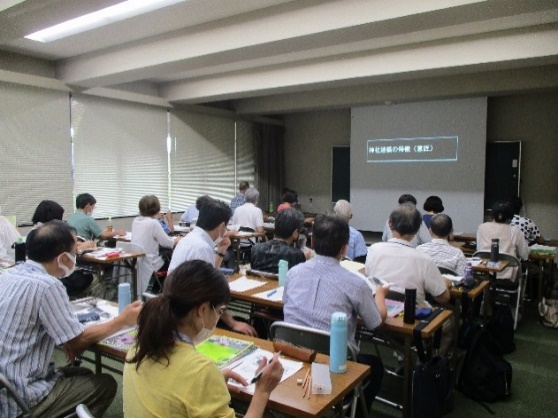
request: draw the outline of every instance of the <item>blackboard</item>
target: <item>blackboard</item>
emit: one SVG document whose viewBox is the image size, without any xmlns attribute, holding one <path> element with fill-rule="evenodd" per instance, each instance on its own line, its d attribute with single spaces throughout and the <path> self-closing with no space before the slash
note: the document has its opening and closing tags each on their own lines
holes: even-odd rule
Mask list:
<svg viewBox="0 0 558 418">
<path fill-rule="evenodd" d="M 485 184 L 485 195 L 484 204 L 485 210 L 490 210 L 494 203 L 501 201 L 505 201 L 515 196 L 519 196 L 521 156 L 521 141 L 504 141 L 500 142 L 487 142 Z"/>
<path fill-rule="evenodd" d="M 341 199 L 350 200 L 350 146 L 332 146 L 332 163 L 331 186 L 331 190 L 332 202 L 335 202 Z"/>
</svg>

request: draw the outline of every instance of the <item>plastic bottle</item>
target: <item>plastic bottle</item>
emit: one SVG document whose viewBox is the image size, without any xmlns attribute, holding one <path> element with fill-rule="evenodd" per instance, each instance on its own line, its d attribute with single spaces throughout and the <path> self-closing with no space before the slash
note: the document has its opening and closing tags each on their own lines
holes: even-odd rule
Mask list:
<svg viewBox="0 0 558 418">
<path fill-rule="evenodd" d="M 269 212 L 270 214 L 274 214 L 275 210 L 274 204 L 271 200 L 269 203 Z"/>
<path fill-rule="evenodd" d="M 112 232 L 113 229 L 112 220 L 110 216 L 108 217 L 107 226 L 107 230 L 108 232 Z"/>
<path fill-rule="evenodd" d="M 348 333 L 348 319 L 346 314 L 342 312 L 336 312 L 332 314 L 330 334 L 330 371 L 334 373 L 345 373 L 347 370 L 347 355 Z"/>
<path fill-rule="evenodd" d="M 128 305 L 131 303 L 131 293 L 130 284 L 128 283 L 121 283 L 118 287 L 118 299 L 119 313 L 123 313 L 122 312 L 126 307 Z"/>
<path fill-rule="evenodd" d="M 286 280 L 286 276 L 288 269 L 288 262 L 285 260 L 279 260 L 278 265 L 278 272 L 279 280 L 278 278 L 279 286 L 280 287 L 286 286 L 285 285 Z"/>
<path fill-rule="evenodd" d="M 17 263 L 26 261 L 26 245 L 22 237 L 19 237 L 17 241 L 14 245 L 15 258 L 15 262 Z"/>
<path fill-rule="evenodd" d="M 464 279 L 467 280 L 471 280 L 473 277 L 472 263 L 469 261 L 467 261 L 464 273 Z"/>
</svg>

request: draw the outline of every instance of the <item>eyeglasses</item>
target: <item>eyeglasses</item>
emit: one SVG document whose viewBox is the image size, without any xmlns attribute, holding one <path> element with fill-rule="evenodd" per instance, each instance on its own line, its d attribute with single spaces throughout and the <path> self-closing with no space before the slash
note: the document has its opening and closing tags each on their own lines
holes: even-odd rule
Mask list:
<svg viewBox="0 0 558 418">
<path fill-rule="evenodd" d="M 213 307 L 214 310 L 216 314 L 220 317 L 227 311 L 227 309 L 226 305 L 222 305 L 216 309 Z"/>
</svg>

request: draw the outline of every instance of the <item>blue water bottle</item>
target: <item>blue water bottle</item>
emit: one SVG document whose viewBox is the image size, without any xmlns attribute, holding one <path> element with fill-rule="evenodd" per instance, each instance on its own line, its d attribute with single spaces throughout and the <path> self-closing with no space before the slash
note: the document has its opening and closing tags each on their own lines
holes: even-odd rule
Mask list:
<svg viewBox="0 0 558 418">
<path fill-rule="evenodd" d="M 288 262 L 285 260 L 279 260 L 278 265 L 278 277 L 279 287 L 281 287 L 285 286 L 286 279 L 286 275 L 288 270 Z"/>
<path fill-rule="evenodd" d="M 130 284 L 128 283 L 121 283 L 118 287 L 118 299 L 119 313 L 122 313 L 126 306 L 130 304 L 131 302 L 131 293 Z"/>
<path fill-rule="evenodd" d="M 347 355 L 348 333 L 348 319 L 346 314 L 342 312 L 336 312 L 332 314 L 330 336 L 330 371 L 334 373 L 345 373 L 347 370 Z"/>
</svg>

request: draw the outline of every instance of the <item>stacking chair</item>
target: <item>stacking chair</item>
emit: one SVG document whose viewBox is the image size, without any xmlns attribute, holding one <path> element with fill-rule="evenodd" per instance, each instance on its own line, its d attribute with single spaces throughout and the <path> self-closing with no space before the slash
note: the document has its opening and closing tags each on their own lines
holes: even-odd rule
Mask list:
<svg viewBox="0 0 558 418">
<path fill-rule="evenodd" d="M 19 417 L 28 418 L 33 417 L 33 416 L 27 405 L 15 390 L 11 384 L 4 375 L 0 372 L 0 392 L 4 390 L 6 391 L 8 398 L 11 398 L 15 401 L 22 413 Z"/>
<path fill-rule="evenodd" d="M 519 317 L 519 309 L 523 307 L 523 299 L 528 271 L 527 267 L 523 270 L 521 261 L 516 257 L 512 255 L 504 253 L 499 253 L 499 260 L 504 261 L 508 261 L 508 268 L 513 267 L 517 267 L 517 278 L 513 287 L 509 287 L 499 286 L 498 281 L 496 279 L 495 288 L 496 294 L 504 296 L 509 302 L 513 310 L 514 324 L 514 329 L 516 329 Z M 490 260 L 491 252 L 483 251 L 478 251 L 472 256 Z M 515 303 L 511 304 L 511 299 L 515 294 Z"/>
<path fill-rule="evenodd" d="M 297 325 L 281 321 L 276 321 L 271 326 L 271 339 L 276 338 L 293 344 L 312 349 L 320 353 L 329 355 L 330 345 L 330 333 L 328 332 L 304 326 Z M 352 400 L 347 404 L 343 405 L 343 411 L 350 410 L 350 418 L 356 417 L 357 400 L 360 399 L 362 410 L 368 414 L 368 409 L 370 405 L 366 405 L 362 385 L 358 385 L 354 390 Z M 349 359 L 356 362 L 357 355 L 349 344 L 348 347 Z"/>
</svg>

